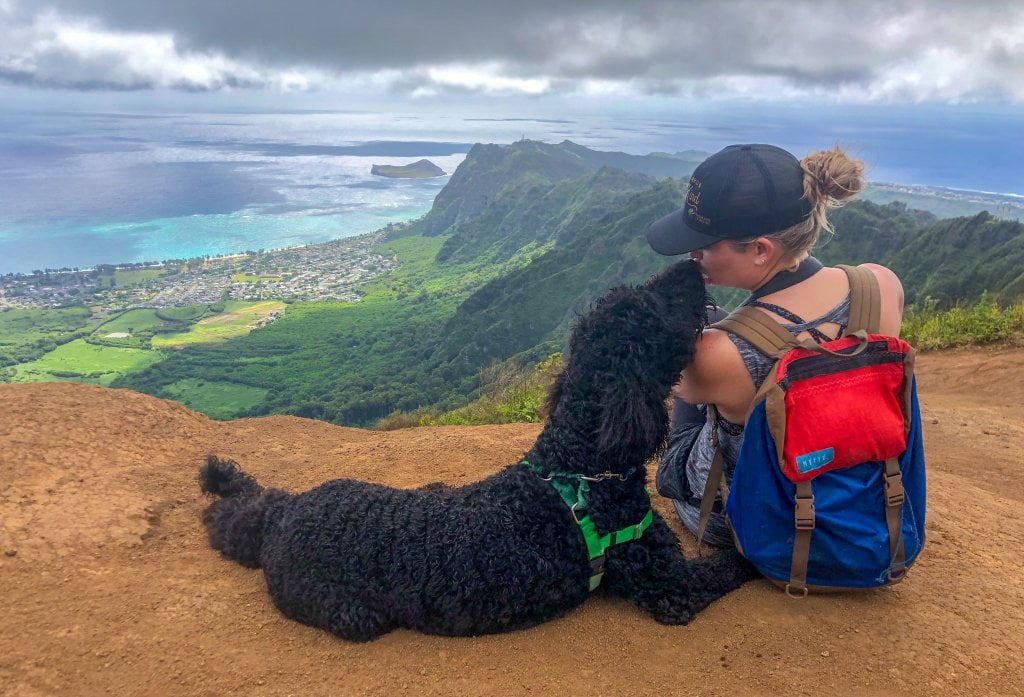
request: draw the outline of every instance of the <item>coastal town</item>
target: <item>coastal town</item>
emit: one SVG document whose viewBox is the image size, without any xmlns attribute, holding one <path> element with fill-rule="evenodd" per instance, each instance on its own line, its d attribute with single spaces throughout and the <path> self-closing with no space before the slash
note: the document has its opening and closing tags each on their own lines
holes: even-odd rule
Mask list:
<svg viewBox="0 0 1024 697">
<path fill-rule="evenodd" d="M 92 269 L 64 268 L 0 275 L 0 312 L 12 308 L 50 308 L 86 306 L 98 317 L 132 308 L 176 307 L 227 300 L 256 301 L 325 301 L 358 302 L 361 296 L 356 289 L 362 283 L 388 273 L 398 265 L 397 259 L 373 251 L 389 234 L 409 223 L 393 223 L 375 232 L 316 244 L 271 250 L 251 250 L 231 255 L 198 257 L 191 259 L 100 265 Z M 872 182 L 864 197 L 879 203 L 897 200 L 947 216 L 974 215 L 984 209 L 1006 220 L 1024 220 L 1024 199 L 1018 196 L 879 182 Z"/>
<path fill-rule="evenodd" d="M 8 274 L 0 277 L 0 311 L 10 308 L 50 308 L 87 305 L 98 315 L 131 308 L 163 308 L 215 302 L 226 299 L 249 301 L 269 300 L 358 302 L 361 298 L 355 287 L 369 280 L 387 273 L 397 266 L 397 259 L 373 251 L 383 240 L 390 227 L 373 233 L 311 245 L 267 251 L 257 250 L 227 256 L 149 263 L 102 265 L 92 269 L 46 269 L 27 274 Z"/>
</svg>

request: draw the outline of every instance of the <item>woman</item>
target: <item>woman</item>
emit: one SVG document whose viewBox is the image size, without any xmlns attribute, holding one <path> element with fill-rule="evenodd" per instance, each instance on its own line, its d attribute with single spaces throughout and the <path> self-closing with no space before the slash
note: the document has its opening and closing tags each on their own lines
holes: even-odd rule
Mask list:
<svg viewBox="0 0 1024 697">
<path fill-rule="evenodd" d="M 832 233 L 825 212 L 859 192 L 864 186 L 864 166 L 837 148 L 814 152 L 799 161 L 785 150 L 769 145 L 732 145 L 705 160 L 692 174 L 685 207 L 655 222 L 646 233 L 652 249 L 667 256 L 687 253 L 698 263 L 708 283 L 751 291 L 745 304 L 757 307 L 800 339 L 809 337 L 820 343 L 842 336 L 849 314 L 849 283 L 843 269 L 824 267 L 809 254 L 823 229 Z M 658 489 L 672 500 L 684 524 L 696 534 L 700 503 L 713 455 L 712 429 L 716 429 L 725 464 L 726 481 L 730 482 L 748 407 L 774 362 L 741 338 L 711 327 L 703 332 L 693 361 L 674 390 L 676 398 L 670 445 L 658 473 Z M 898 337 L 903 308 L 903 289 L 897 276 L 883 266 L 866 264 L 879 280 L 882 303 L 880 333 Z M 733 543 L 718 501 L 703 539 L 712 545 L 727 546 Z M 718 415 L 717 423 L 705 423 L 703 404 L 715 404 Z"/>
</svg>

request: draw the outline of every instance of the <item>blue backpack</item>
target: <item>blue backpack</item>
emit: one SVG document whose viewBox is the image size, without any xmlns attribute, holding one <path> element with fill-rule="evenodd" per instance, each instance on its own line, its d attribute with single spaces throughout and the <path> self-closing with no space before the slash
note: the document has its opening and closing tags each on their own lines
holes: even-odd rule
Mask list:
<svg viewBox="0 0 1024 697">
<path fill-rule="evenodd" d="M 905 341 L 877 333 L 881 307 L 877 279 L 869 269 L 842 266 L 851 280 L 850 324 L 844 337 L 818 345 L 810 339 L 801 342 L 763 312 L 744 306 L 713 326 L 741 337 L 777 362 L 756 395 L 747 420 L 731 484 L 726 487 L 722 457 L 717 447 L 702 500 L 698 540 L 702 537 L 718 490 L 738 549 L 763 575 L 785 588 L 787 594 L 802 597 L 810 590 L 862 589 L 900 582 L 924 545 L 925 471 L 919 408 L 913 371 L 914 351 Z"/>
</svg>

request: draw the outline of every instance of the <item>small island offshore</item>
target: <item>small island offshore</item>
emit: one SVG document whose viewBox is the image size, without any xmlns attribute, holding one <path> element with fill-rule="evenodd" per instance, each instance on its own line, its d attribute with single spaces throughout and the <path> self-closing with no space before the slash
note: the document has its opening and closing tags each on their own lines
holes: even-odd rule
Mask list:
<svg viewBox="0 0 1024 697">
<path fill-rule="evenodd" d="M 447 173 L 435 164 L 425 158 L 406 165 L 372 165 L 371 174 L 391 178 L 432 178 L 446 175 Z"/>
</svg>

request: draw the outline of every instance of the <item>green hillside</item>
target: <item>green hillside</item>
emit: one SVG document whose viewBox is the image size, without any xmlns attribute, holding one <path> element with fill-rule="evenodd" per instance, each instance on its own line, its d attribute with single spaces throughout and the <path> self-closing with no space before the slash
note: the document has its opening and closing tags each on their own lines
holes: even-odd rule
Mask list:
<svg viewBox="0 0 1024 697">
<path fill-rule="evenodd" d="M 187 402 L 220 418 L 285 412 L 350 425 L 367 425 L 396 410 L 457 408 L 478 395 L 486 367 L 497 362 L 534 363 L 563 348 L 569 327 L 590 302 L 617 284 L 638 282 L 671 261 L 649 250 L 642 233 L 650 222 L 682 205 L 685 178 L 652 178 L 669 159 L 685 171 L 701 158 L 699 153 L 640 157 L 591 151 L 568 142 L 557 145 L 523 141 L 508 146 L 476 145 L 422 220 L 399 229 L 379 251 L 398 258 L 402 265 L 391 275 L 366 285 L 360 304 L 296 302 L 273 324 L 220 345 L 192 346 L 163 354 L 163 360 L 116 380 L 113 384 Z M 858 200 L 831 214 L 838 233 L 816 252 L 826 263 L 875 261 L 892 266 L 904 279 L 909 300 L 933 297 L 935 307 L 975 300 L 986 290 L 999 299 L 1024 298 L 1024 226 L 985 215 L 941 221 L 898 202 L 882 205 Z M 735 303 L 740 292 L 711 288 L 719 304 Z M 617 162 L 642 171 L 629 172 L 609 166 Z"/>
<path fill-rule="evenodd" d="M 486 210 L 473 219 L 453 226 L 448 231 L 450 235 L 435 258 L 440 262 L 464 262 L 477 259 L 494 263 L 507 260 L 525 247 L 541 248 L 551 244 L 561 246 L 573 239 L 580 230 L 609 213 L 623 207 L 631 194 L 650 188 L 656 182 L 652 177 L 605 167 L 592 174 L 551 184 L 538 184 L 496 196 Z"/>
<path fill-rule="evenodd" d="M 942 220 L 922 230 L 887 260 L 902 279 L 907 291 L 907 300 L 911 303 L 931 296 L 941 307 L 948 307 L 958 302 L 976 300 L 985 290 L 1007 303 L 1024 295 L 1024 225 L 1018 222 L 999 219 L 987 213 L 981 213 L 973 217 Z"/>
<path fill-rule="evenodd" d="M 433 357 L 453 373 L 458 365 L 476 369 L 493 360 L 503 360 L 520 353 L 524 359 L 535 361 L 560 349 L 573 318 L 594 299 L 617 284 L 639 282 L 668 262 L 647 247 L 642 235 L 638 234 L 649 222 L 679 206 L 684 195 L 679 180 L 666 180 L 626 200 L 618 211 L 581 228 L 570 242 L 537 258 L 529 265 L 493 280 L 462 303 L 446 327 Z"/>
<path fill-rule="evenodd" d="M 658 154 L 639 156 L 624 153 L 594 151 L 566 140 L 556 145 L 522 139 L 507 146 L 491 144 L 475 144 L 436 199 L 430 212 L 402 234 L 440 235 L 481 215 L 497 202 L 515 200 L 534 189 L 547 187 L 564 180 L 577 178 L 605 167 L 611 167 L 656 178 L 673 177 L 680 178 L 687 177 L 706 154 L 690 151 L 674 155 Z"/>
</svg>

